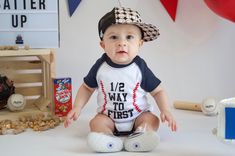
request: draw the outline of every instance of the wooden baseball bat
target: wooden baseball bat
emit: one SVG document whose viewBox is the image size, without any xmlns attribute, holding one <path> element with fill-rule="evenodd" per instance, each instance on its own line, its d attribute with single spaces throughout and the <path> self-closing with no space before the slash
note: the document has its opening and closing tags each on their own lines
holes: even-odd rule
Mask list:
<svg viewBox="0 0 235 156">
<path fill-rule="evenodd" d="M 173 104 L 174 108 L 179 109 L 187 110 L 198 111 L 202 111 L 201 108 L 201 104 L 199 103 L 190 102 L 184 101 L 175 101 Z"/>
</svg>

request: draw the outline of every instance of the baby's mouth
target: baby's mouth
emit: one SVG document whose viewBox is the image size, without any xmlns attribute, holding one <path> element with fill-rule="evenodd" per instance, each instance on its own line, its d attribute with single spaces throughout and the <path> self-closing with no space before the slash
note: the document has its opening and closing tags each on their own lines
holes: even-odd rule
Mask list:
<svg viewBox="0 0 235 156">
<path fill-rule="evenodd" d="M 119 51 L 116 53 L 120 54 L 124 54 L 128 52 L 124 51 Z"/>
</svg>

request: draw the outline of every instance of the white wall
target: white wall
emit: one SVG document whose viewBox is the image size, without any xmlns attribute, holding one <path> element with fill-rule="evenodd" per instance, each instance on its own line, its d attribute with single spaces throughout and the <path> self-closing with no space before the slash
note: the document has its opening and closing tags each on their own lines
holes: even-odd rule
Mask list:
<svg viewBox="0 0 235 156">
<path fill-rule="evenodd" d="M 219 99 L 235 96 L 235 42 L 235 24 L 225 19 L 218 16 L 211 11 L 202 0 L 179 0 L 177 13 L 176 22 L 173 22 L 162 5 L 159 0 L 121 0 L 123 6 L 132 8 L 139 11 L 144 22 L 153 24 L 159 27 L 161 35 L 157 40 L 145 44 L 142 48 L 140 56 L 144 58 L 154 73 L 162 80 L 171 101 L 178 100 L 186 100 L 196 102 L 200 102 L 205 98 L 211 96 L 215 97 Z M 84 77 L 95 61 L 103 52 L 99 45 L 99 40 L 97 26 L 98 21 L 106 12 L 111 10 L 114 6 L 118 6 L 118 0 L 83 0 L 76 11 L 70 19 L 67 6 L 67 1 L 60 0 L 60 32 L 61 46 L 56 52 L 56 71 L 58 77 L 72 77 L 73 85 L 73 92 L 74 98 L 80 84 L 82 83 Z M 92 96 L 91 102 L 94 102 L 96 96 Z"/>
</svg>

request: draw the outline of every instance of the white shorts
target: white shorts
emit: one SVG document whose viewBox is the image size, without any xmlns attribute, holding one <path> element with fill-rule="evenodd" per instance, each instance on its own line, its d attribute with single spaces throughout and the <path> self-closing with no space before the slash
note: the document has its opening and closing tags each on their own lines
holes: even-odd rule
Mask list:
<svg viewBox="0 0 235 156">
<path fill-rule="evenodd" d="M 133 125 L 134 127 L 135 120 L 130 120 L 132 121 L 122 122 L 115 122 L 115 127 L 118 132 L 128 132 L 133 130 Z"/>
</svg>

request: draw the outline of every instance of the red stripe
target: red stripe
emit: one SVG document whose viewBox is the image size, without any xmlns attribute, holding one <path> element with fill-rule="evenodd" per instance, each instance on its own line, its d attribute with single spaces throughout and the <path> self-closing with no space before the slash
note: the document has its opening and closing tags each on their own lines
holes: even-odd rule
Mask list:
<svg viewBox="0 0 235 156">
<path fill-rule="evenodd" d="M 141 112 L 141 110 L 137 104 L 136 101 L 136 93 L 138 89 L 140 83 L 138 82 L 135 87 L 133 91 L 133 105 L 135 109 L 139 112 Z"/>
<path fill-rule="evenodd" d="M 107 101 L 107 97 L 104 89 L 104 85 L 102 81 L 100 79 L 101 90 L 103 94 L 104 98 L 104 102 L 102 111 L 100 112 L 103 113 L 106 109 Z"/>
</svg>

